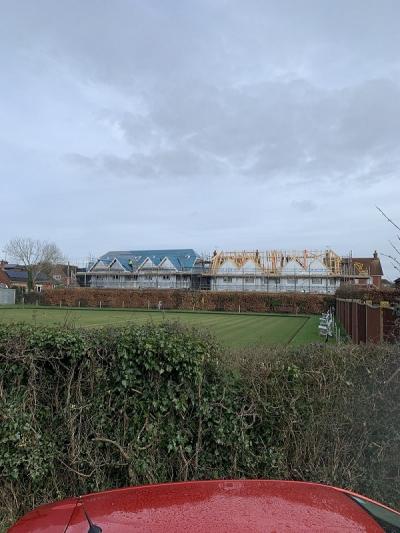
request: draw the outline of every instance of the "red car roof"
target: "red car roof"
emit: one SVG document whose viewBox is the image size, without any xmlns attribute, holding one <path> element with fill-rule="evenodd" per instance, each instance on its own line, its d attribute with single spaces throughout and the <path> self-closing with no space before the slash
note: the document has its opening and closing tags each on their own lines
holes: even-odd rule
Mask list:
<svg viewBox="0 0 400 533">
<path fill-rule="evenodd" d="M 9 533 L 52 533 L 64 531 L 68 533 L 87 533 L 89 528 L 84 512 L 85 510 L 94 524 L 102 528 L 103 533 L 128 532 L 201 532 L 212 533 L 304 531 L 368 532 L 377 533 L 383 531 L 370 515 L 340 489 L 312 483 L 259 480 L 241 480 L 237 481 L 201 481 L 140 486 L 97 493 L 42 506 L 27 514 L 11 529 Z"/>
</svg>

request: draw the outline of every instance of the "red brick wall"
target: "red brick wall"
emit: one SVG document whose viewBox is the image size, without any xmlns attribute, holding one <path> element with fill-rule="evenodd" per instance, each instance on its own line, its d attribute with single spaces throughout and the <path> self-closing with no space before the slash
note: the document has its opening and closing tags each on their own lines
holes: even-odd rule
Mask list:
<svg viewBox="0 0 400 533">
<path fill-rule="evenodd" d="M 10 282 L 9 278 L 8 277 L 0 267 L 0 284 L 4 284 L 8 286 L 9 286 Z"/>
<path fill-rule="evenodd" d="M 160 300 L 164 309 L 233 311 L 237 312 L 239 308 L 243 312 L 311 313 L 319 314 L 325 310 L 334 303 L 334 299 L 323 295 L 292 293 L 283 293 L 273 294 L 269 293 L 192 291 L 170 290 L 144 290 L 72 288 L 68 289 L 51 289 L 43 291 L 40 296 L 40 302 L 45 305 L 57 305 L 77 307 L 99 307 L 101 302 L 101 307 L 156 308 Z"/>
<path fill-rule="evenodd" d="M 382 288 L 381 287 L 381 276 L 372 276 L 372 282 L 374 286 L 378 289 Z"/>
</svg>

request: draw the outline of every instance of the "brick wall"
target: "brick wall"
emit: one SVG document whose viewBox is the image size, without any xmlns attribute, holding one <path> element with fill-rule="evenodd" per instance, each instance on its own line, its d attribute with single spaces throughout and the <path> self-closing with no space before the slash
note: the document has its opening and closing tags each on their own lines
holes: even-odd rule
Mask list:
<svg viewBox="0 0 400 533">
<path fill-rule="evenodd" d="M 7 263 L 6 261 L 0 261 L 0 284 L 6 285 L 8 288 L 10 285 L 10 280 L 6 273 L 4 271 L 4 266 L 8 264 Z"/>
<path fill-rule="evenodd" d="M 4 284 L 4 285 L 8 286 L 10 285 L 10 281 L 8 277 L 0 267 L 0 284 Z"/>
<path fill-rule="evenodd" d="M 269 293 L 249 292 L 242 293 L 234 292 L 193 291 L 171 290 L 144 290 L 72 288 L 68 289 L 49 289 L 34 297 L 42 304 L 46 305 L 79 307 L 156 308 L 160 300 L 164 309 L 224 311 L 245 312 L 309 313 L 320 314 L 335 302 L 331 296 L 311 294 L 289 293 L 281 293 L 273 294 Z"/>
</svg>

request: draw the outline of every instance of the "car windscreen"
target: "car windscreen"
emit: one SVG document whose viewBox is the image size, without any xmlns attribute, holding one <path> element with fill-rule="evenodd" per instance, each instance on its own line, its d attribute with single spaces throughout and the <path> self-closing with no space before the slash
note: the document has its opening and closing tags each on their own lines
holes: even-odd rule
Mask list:
<svg viewBox="0 0 400 533">
<path fill-rule="evenodd" d="M 378 504 L 372 502 L 363 498 L 351 495 L 351 498 L 368 512 L 374 519 L 383 529 L 387 533 L 400 533 L 400 515 Z"/>
</svg>

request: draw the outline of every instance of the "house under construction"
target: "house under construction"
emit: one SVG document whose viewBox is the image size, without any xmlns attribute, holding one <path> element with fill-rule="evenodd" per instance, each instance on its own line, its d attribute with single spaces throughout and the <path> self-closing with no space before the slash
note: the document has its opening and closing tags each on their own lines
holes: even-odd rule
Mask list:
<svg viewBox="0 0 400 533">
<path fill-rule="evenodd" d="M 96 288 L 128 288 L 132 289 L 155 288 L 165 289 L 170 288 L 190 289 L 192 277 L 200 260 L 198 254 L 192 249 L 172 250 L 111 251 L 102 256 L 89 267 L 87 272 L 80 274 L 80 278 L 84 285 Z"/>
<path fill-rule="evenodd" d="M 343 280 L 341 257 L 331 250 L 323 251 L 284 251 L 276 250 L 261 252 L 257 250 L 253 252 L 215 252 L 212 258 L 210 266 L 211 280 L 211 289 L 221 291 L 231 290 L 238 291 L 287 292 L 298 292 L 333 293 Z"/>
<path fill-rule="evenodd" d="M 333 293 L 343 283 L 379 286 L 383 274 L 379 258 L 376 251 L 372 258 L 341 257 L 332 250 L 318 251 L 283 251 L 279 250 L 230 252 L 216 251 L 209 257 L 201 257 L 192 249 L 168 250 L 114 251 L 103 255 L 84 272 L 78 272 L 81 285 L 97 288 L 118 288 L 139 289 L 150 288 L 169 289 L 176 288 L 192 290 L 286 292 Z"/>
</svg>

